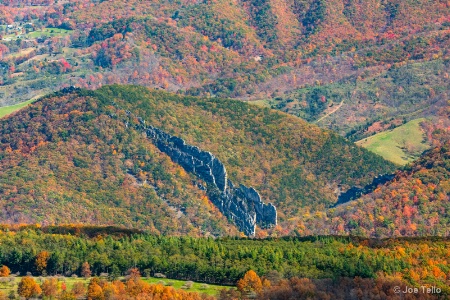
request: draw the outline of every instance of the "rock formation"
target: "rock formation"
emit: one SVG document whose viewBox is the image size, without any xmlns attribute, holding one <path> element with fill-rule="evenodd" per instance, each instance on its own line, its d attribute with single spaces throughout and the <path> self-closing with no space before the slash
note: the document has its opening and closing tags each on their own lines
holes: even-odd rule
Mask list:
<svg viewBox="0 0 450 300">
<path fill-rule="evenodd" d="M 206 182 L 215 186 L 222 192 L 227 191 L 227 173 L 224 166 L 214 155 L 209 152 L 203 151 L 197 147 L 186 144 L 183 139 L 170 135 L 152 126 L 146 128 L 147 136 L 152 139 L 160 150 L 170 156 L 173 161 L 179 164 L 187 171 L 196 175 Z"/>
<path fill-rule="evenodd" d="M 210 199 L 215 206 L 228 218 L 233 221 L 238 228 L 248 236 L 255 235 L 255 228 L 257 224 L 263 227 L 269 227 L 277 224 L 277 211 L 275 206 L 270 203 L 265 205 L 258 192 L 253 188 L 240 185 L 237 188 L 228 178 L 226 169 L 222 162 L 211 153 L 194 146 L 187 144 L 183 139 L 169 134 L 153 126 L 147 126 L 145 120 L 137 116 L 140 124 L 134 124 L 134 128 L 140 131 L 145 132 L 147 136 L 157 147 L 161 151 L 165 153 L 176 163 L 183 167 L 186 171 L 191 173 L 207 183 L 207 192 Z M 124 120 L 126 127 L 130 126 L 129 120 Z M 125 111 L 129 117 L 133 114 L 129 111 Z M 116 103 L 112 103 L 117 107 Z"/>
<path fill-rule="evenodd" d="M 153 126 L 144 127 L 147 135 L 161 151 L 167 154 L 172 160 L 180 165 L 187 171 L 194 174 L 207 183 L 208 196 L 215 206 L 217 206 L 222 213 L 233 221 L 239 229 L 249 236 L 254 235 L 256 223 L 263 227 L 276 225 L 277 221 L 277 212 L 275 206 L 271 204 L 265 204 L 256 190 L 242 185 L 236 188 L 228 178 L 226 169 L 222 162 L 211 153 L 200 149 L 198 147 L 187 144 L 183 139 L 171 135 Z"/>
<path fill-rule="evenodd" d="M 387 182 L 392 180 L 395 176 L 395 174 L 383 174 L 385 175 L 380 175 L 375 177 L 371 183 L 363 187 L 352 187 L 348 190 L 346 192 L 342 193 L 338 196 L 338 200 L 334 206 L 336 206 L 356 199 L 361 197 L 361 196 L 369 193 L 376 189 L 379 185 L 385 184 Z"/>
</svg>

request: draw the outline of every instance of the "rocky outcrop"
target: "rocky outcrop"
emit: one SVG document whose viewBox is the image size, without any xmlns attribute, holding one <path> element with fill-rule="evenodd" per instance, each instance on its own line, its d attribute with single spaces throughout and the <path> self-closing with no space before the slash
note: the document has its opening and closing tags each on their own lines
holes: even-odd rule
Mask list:
<svg viewBox="0 0 450 300">
<path fill-rule="evenodd" d="M 277 223 L 277 211 L 275 206 L 270 203 L 268 204 L 263 203 L 259 194 L 254 188 L 249 188 L 243 185 L 235 187 L 232 182 L 228 179 L 228 187 L 224 193 L 218 193 L 213 190 L 208 192 L 209 197 L 214 204 L 222 213 L 233 221 L 239 229 L 247 235 L 251 236 L 255 234 L 255 228 L 257 224 L 264 228 L 276 225 Z"/>
<path fill-rule="evenodd" d="M 372 182 L 372 183 L 369 184 L 363 187 L 353 187 L 338 196 L 338 200 L 334 206 L 336 206 L 356 199 L 361 197 L 361 196 L 369 193 L 376 189 L 379 185 L 385 184 L 387 182 L 392 180 L 395 176 L 395 174 L 383 174 L 385 175 L 380 175 L 374 178 Z"/>
<path fill-rule="evenodd" d="M 221 161 L 210 152 L 204 151 L 197 147 L 186 143 L 183 139 L 169 134 L 153 126 L 147 126 L 145 120 L 137 116 L 139 123 L 132 126 L 138 130 L 145 132 L 148 138 L 157 146 L 159 150 L 165 153 L 175 162 L 191 173 L 207 183 L 207 192 L 209 197 L 212 202 L 224 215 L 235 223 L 238 228 L 248 236 L 254 235 L 257 224 L 262 227 L 269 227 L 277 224 L 277 211 L 274 205 L 264 203 L 259 194 L 254 188 L 241 185 L 237 187 L 228 179 L 226 168 Z M 126 127 L 131 127 L 127 120 L 125 120 Z M 131 116 L 132 112 L 126 111 L 127 115 Z"/>
<path fill-rule="evenodd" d="M 227 191 L 227 173 L 224 166 L 212 153 L 200 150 L 198 147 L 189 145 L 182 139 L 168 134 L 152 126 L 146 128 L 146 135 L 151 138 L 159 149 L 170 156 L 173 161 L 179 164 L 187 171 L 193 173 L 208 183 L 213 185 L 223 192 Z"/>
<path fill-rule="evenodd" d="M 275 206 L 271 204 L 265 204 L 262 200 L 258 192 L 253 188 L 240 185 L 236 188 L 228 178 L 226 169 L 222 162 L 211 153 L 200 149 L 198 147 L 187 144 L 183 139 L 171 135 L 153 126 L 149 126 L 144 129 L 147 135 L 161 151 L 167 154 L 172 160 L 180 165 L 187 171 L 194 174 L 207 183 L 208 194 L 210 199 L 217 208 L 227 217 L 233 221 L 240 230 L 249 236 L 254 235 L 256 224 L 264 227 L 276 225 L 277 221 L 277 212 Z"/>
</svg>

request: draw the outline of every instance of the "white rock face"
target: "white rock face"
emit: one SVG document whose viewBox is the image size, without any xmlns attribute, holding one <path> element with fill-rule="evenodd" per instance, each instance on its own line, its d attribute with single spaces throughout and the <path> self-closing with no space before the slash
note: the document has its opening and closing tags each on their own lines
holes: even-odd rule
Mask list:
<svg viewBox="0 0 450 300">
<path fill-rule="evenodd" d="M 254 188 L 241 185 L 236 189 L 233 184 L 228 178 L 226 169 L 222 162 L 211 153 L 200 149 L 198 147 L 187 144 L 183 139 L 171 135 L 153 126 L 145 127 L 147 135 L 161 151 L 165 153 L 175 162 L 179 164 L 187 171 L 197 176 L 208 184 L 207 189 L 210 200 L 215 204 L 224 215 L 232 220 L 241 231 L 250 236 L 255 234 L 256 223 L 262 227 L 273 226 L 277 224 L 277 214 L 276 207 L 271 204 L 265 204 L 258 193 Z"/>
</svg>

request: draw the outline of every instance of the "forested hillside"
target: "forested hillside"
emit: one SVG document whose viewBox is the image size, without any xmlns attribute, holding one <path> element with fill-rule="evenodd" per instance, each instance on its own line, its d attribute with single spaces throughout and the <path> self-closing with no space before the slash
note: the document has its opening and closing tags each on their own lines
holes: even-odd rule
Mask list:
<svg viewBox="0 0 450 300">
<path fill-rule="evenodd" d="M 0 120 L 1 141 L 0 150 L 0 188 L 2 195 L 2 222 L 15 223 L 54 223 L 85 222 L 95 224 L 118 224 L 130 227 L 137 227 L 159 233 L 172 234 L 216 235 L 235 234 L 235 230 L 210 202 L 205 191 L 198 186 L 200 180 L 171 161 L 169 157 L 160 151 L 140 131 L 133 129 L 133 124 L 139 124 L 138 116 L 144 121 L 207 151 L 211 151 L 227 168 L 230 180 L 253 187 L 260 193 L 264 202 L 271 202 L 277 207 L 280 224 L 276 229 L 279 235 L 290 231 L 284 221 L 307 212 L 313 213 L 331 206 L 337 201 L 337 190 L 369 183 L 375 175 L 392 172 L 395 168 L 392 164 L 373 154 L 346 141 L 334 133 L 325 131 L 292 116 L 265 108 L 260 108 L 233 100 L 185 97 L 135 86 L 107 86 L 95 91 L 82 90 L 58 93 L 45 97 L 16 113 Z M 128 110 L 135 117 L 124 122 Z"/>
<path fill-rule="evenodd" d="M 450 145 L 448 141 L 446 143 L 431 150 L 422 157 L 408 166 L 402 171 L 397 173 L 395 178 L 390 182 L 357 200 L 337 207 L 328 211 L 323 215 L 310 218 L 300 226 L 303 234 L 348 234 L 377 237 L 406 236 L 449 236 L 450 188 Z"/>
<path fill-rule="evenodd" d="M 168 1 L 121 1 L 78 0 L 74 1 L 40 1 L 23 3 L 19 1 L 4 1 L 0 8 L 1 41 L 0 52 L 2 57 L 0 91 L 4 104 L 11 104 L 45 94 L 64 85 L 94 88 L 113 83 L 132 83 L 195 95 L 219 97 L 231 97 L 243 100 L 262 100 L 264 104 L 315 122 L 320 126 L 334 130 L 354 140 L 397 126 L 414 118 L 431 116 L 447 99 L 446 92 L 449 87 L 449 1 L 347 0 L 269 0 L 172 2 Z"/>
</svg>

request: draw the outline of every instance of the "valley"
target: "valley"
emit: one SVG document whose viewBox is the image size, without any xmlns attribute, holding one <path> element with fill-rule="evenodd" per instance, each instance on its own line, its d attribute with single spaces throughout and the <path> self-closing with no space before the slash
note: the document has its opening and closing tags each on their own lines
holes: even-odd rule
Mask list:
<svg viewBox="0 0 450 300">
<path fill-rule="evenodd" d="M 13 3 L 2 7 L 4 36 L 2 43 L 2 105 L 11 105 L 68 86 L 74 86 L 94 89 L 106 84 L 135 84 L 193 95 L 267 101 L 272 107 L 295 115 L 337 132 L 353 141 L 357 141 L 391 127 L 396 127 L 416 118 L 431 116 L 445 104 L 449 81 L 448 72 L 448 5 L 441 1 L 429 3 L 427 18 L 422 17 L 426 1 L 406 1 L 390 5 L 376 1 L 370 3 L 374 13 L 368 16 L 357 2 L 312 0 L 308 1 L 290 1 L 284 9 L 269 1 L 251 1 L 247 3 L 217 1 L 212 4 L 176 4 L 164 1 L 132 1 L 124 8 L 118 0 L 112 1 L 77 0 L 37 6 L 19 6 Z M 342 102 L 344 107 L 326 118 Z M 15 20 L 9 15 L 12 10 L 20 17 Z M 269 34 L 268 28 L 275 28 Z M 366 16 L 364 21 L 358 18 Z"/>
</svg>

